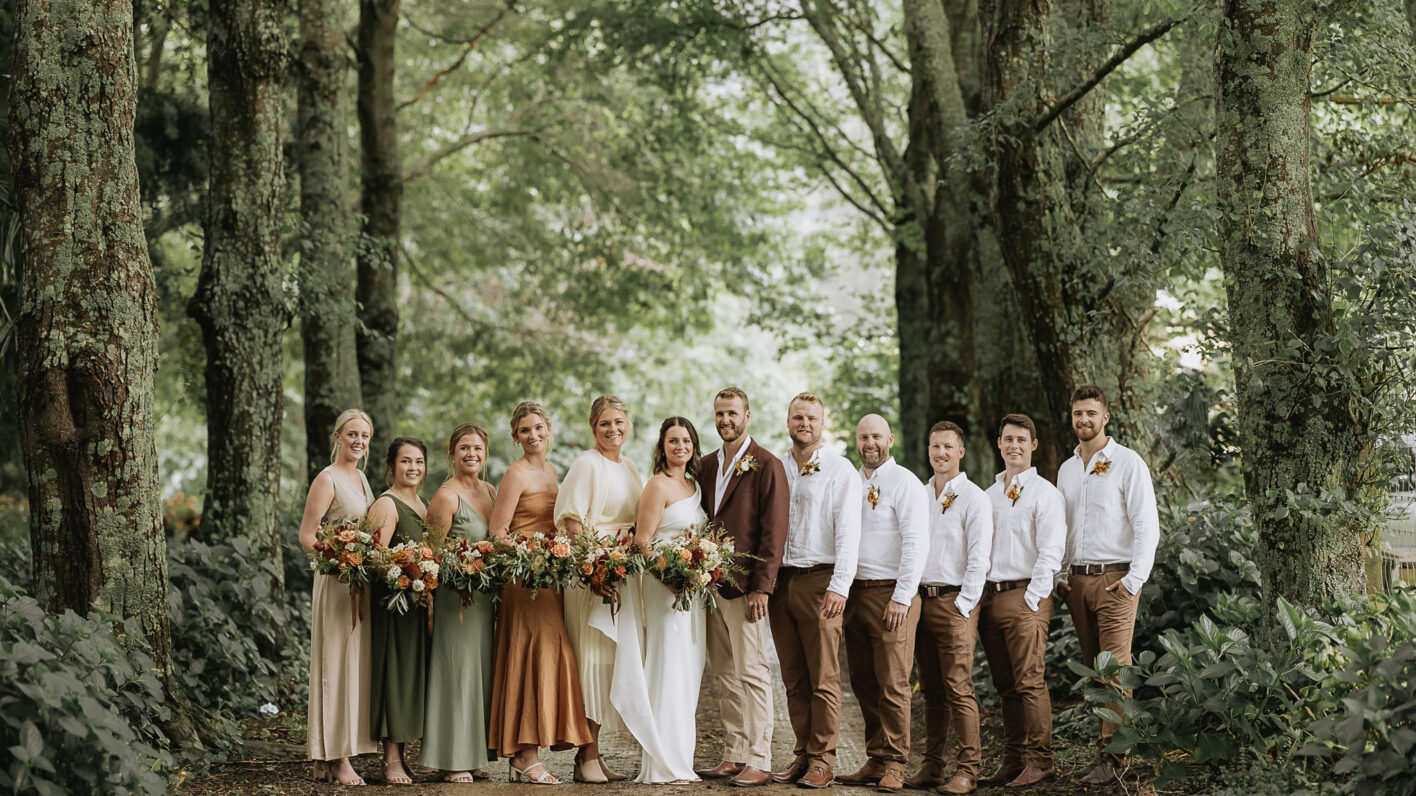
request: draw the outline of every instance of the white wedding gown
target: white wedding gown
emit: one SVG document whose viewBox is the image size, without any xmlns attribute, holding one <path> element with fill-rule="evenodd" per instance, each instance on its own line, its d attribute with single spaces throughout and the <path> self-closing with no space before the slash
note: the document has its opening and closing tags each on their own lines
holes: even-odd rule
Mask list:
<svg viewBox="0 0 1416 796">
<path fill-rule="evenodd" d="M 696 733 L 696 712 L 706 653 L 706 625 L 703 606 L 697 604 L 689 611 L 675 611 L 672 606 L 675 595 L 653 575 L 647 573 L 630 578 L 621 585 L 621 607 L 619 612 L 617 649 L 610 700 L 642 750 L 640 769 L 636 783 L 663 783 L 678 780 L 698 780 L 693 768 Z M 681 536 L 689 526 L 701 525 L 700 495 L 696 488 L 695 495 L 668 505 L 652 540 L 656 542 Z"/>
</svg>

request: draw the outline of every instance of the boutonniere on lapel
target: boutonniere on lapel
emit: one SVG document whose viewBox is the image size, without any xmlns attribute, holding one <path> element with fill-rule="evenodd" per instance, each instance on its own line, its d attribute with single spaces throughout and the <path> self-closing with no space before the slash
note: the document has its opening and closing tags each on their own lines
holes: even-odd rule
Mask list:
<svg viewBox="0 0 1416 796">
<path fill-rule="evenodd" d="M 800 465 L 799 470 L 799 476 L 809 476 L 820 471 L 820 463 L 816 460 L 811 460 Z"/>
<path fill-rule="evenodd" d="M 873 510 L 878 504 L 880 500 L 881 492 L 880 488 L 876 485 L 872 484 L 867 491 L 866 498 Z"/>
<path fill-rule="evenodd" d="M 1023 487 L 1021 483 L 1015 482 L 1008 490 L 1006 494 L 1007 498 L 1011 499 L 1013 505 L 1015 506 L 1023 491 Z"/>
<path fill-rule="evenodd" d="M 954 503 L 958 495 L 950 488 L 942 497 L 940 501 L 941 509 L 941 514 L 944 514 Z"/>
<path fill-rule="evenodd" d="M 1094 465 L 1091 474 L 1098 475 L 1105 475 L 1109 470 L 1112 462 L 1105 460 L 1098 460 Z"/>
<path fill-rule="evenodd" d="M 756 469 L 760 466 L 756 459 L 750 454 L 745 454 L 735 466 L 734 470 L 736 475 L 744 475 Z"/>
</svg>

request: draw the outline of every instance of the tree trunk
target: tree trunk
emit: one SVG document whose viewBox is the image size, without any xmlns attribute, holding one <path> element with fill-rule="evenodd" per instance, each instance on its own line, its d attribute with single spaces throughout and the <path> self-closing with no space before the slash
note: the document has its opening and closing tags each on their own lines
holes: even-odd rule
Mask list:
<svg viewBox="0 0 1416 796">
<path fill-rule="evenodd" d="M 346 200 L 344 151 L 347 132 L 344 93 L 347 60 L 343 51 L 344 3 L 340 0 L 301 0 L 299 11 L 300 45 L 297 133 L 299 151 L 301 224 L 304 232 L 300 256 L 301 335 L 304 353 L 304 407 L 307 471 L 309 481 L 329 462 L 330 433 L 340 412 L 361 404 L 355 333 L 357 317 L 350 281 L 354 273 L 350 250 L 345 242 L 351 231 L 351 219 Z"/>
<path fill-rule="evenodd" d="M 396 435 L 399 410 L 396 347 L 399 318 L 397 305 L 398 257 L 402 185 L 397 143 L 397 123 L 393 92 L 395 33 L 400 0 L 360 0 L 358 35 L 358 114 L 362 159 L 361 209 L 364 217 L 363 242 L 358 249 L 358 281 L 356 293 L 362 320 L 357 336 L 359 375 L 365 411 L 372 417 L 376 438 L 391 441 Z"/>
<path fill-rule="evenodd" d="M 277 522 L 283 394 L 282 339 L 290 318 L 278 243 L 285 201 L 282 150 L 282 86 L 285 73 L 284 0 L 212 0 L 207 45 L 209 97 L 213 138 L 201 274 L 188 311 L 201 327 L 206 353 L 206 397 L 208 432 L 207 482 L 202 532 L 213 539 L 248 538 L 263 557 L 273 562 L 270 599 L 279 600 L 282 588 L 281 537 Z"/>
<path fill-rule="evenodd" d="M 132 643 L 140 634 L 166 685 L 175 712 L 167 728 L 174 742 L 186 742 L 193 734 L 170 664 L 166 558 L 154 440 L 154 379 L 158 355 L 157 297 L 141 221 L 134 139 L 137 84 L 130 0 L 60 3 L 49 0 L 18 0 L 13 74 L 10 145 L 25 262 L 18 325 L 20 360 L 20 439 L 28 469 L 35 596 L 52 612 L 100 610 L 121 618 L 120 634 Z"/>
<path fill-rule="evenodd" d="M 1330 286 L 1314 222 L 1310 182 L 1309 73 L 1316 9 L 1304 0 L 1226 0 L 1217 56 L 1217 191 L 1220 214 L 1221 258 L 1227 295 L 1246 492 L 1260 535 L 1259 561 L 1270 618 L 1278 595 L 1301 605 L 1319 606 L 1324 598 L 1365 591 L 1362 548 L 1356 523 L 1335 498 L 1304 508 L 1288 497 L 1291 492 L 1353 491 L 1361 453 L 1370 446 L 1369 422 L 1354 409 L 1357 386 L 1333 372 L 1342 365 L 1363 374 L 1362 362 L 1338 362 L 1324 344 L 1334 333 Z"/>
</svg>

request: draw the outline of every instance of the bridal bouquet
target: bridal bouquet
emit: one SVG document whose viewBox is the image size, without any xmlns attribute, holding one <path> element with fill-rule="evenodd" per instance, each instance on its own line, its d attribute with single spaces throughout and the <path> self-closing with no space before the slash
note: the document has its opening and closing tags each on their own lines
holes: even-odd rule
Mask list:
<svg viewBox="0 0 1416 796">
<path fill-rule="evenodd" d="M 543 588 L 563 589 L 570 584 L 575 576 L 576 567 L 572 552 L 572 541 L 569 537 L 561 535 L 550 536 L 540 531 L 534 533 L 510 536 L 504 543 L 508 558 L 507 577 L 530 590 L 533 600 Z"/>
<path fill-rule="evenodd" d="M 576 536 L 573 542 L 573 556 L 576 563 L 575 578 L 582 585 L 601 595 L 604 603 L 613 606 L 616 611 L 619 603 L 618 586 L 630 576 L 643 571 L 645 567 L 644 558 L 631 551 L 632 535 L 625 535 L 610 543 L 598 538 L 592 532 Z"/>
<path fill-rule="evenodd" d="M 391 547 L 381 548 L 376 552 L 377 563 L 384 573 L 384 581 L 391 593 L 385 603 L 387 609 L 403 615 L 415 605 L 431 607 L 433 591 L 438 589 L 440 566 L 431 547 L 420 542 L 411 540 Z"/>
<path fill-rule="evenodd" d="M 501 590 L 507 581 L 509 564 L 514 564 L 514 555 L 508 555 L 508 544 L 488 539 L 473 542 L 464 537 L 454 537 L 445 541 L 441 559 L 440 577 L 443 585 L 453 588 L 461 597 L 463 605 L 475 605 L 477 592 L 488 595 L 494 606 L 499 599 Z"/>
<path fill-rule="evenodd" d="M 709 525 L 700 535 L 692 525 L 682 536 L 654 544 L 654 557 L 648 568 L 659 580 L 676 592 L 676 598 L 672 608 L 682 611 L 690 610 L 694 601 L 701 601 L 709 611 L 716 607 L 715 586 L 725 575 L 747 571 L 735 561 L 746 554 L 735 552 L 733 540 L 720 526 Z"/>
<path fill-rule="evenodd" d="M 370 580 L 370 558 L 376 546 L 375 539 L 364 520 L 351 520 L 338 523 L 322 522 L 316 533 L 312 556 L 311 569 L 319 574 L 336 576 L 341 582 L 350 584 L 351 594 L 357 594 Z"/>
</svg>

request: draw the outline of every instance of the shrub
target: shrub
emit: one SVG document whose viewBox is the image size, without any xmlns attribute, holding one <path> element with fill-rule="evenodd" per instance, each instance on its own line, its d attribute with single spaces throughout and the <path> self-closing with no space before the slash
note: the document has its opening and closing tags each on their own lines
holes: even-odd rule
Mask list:
<svg viewBox="0 0 1416 796">
<path fill-rule="evenodd" d="M 173 758 L 162 749 L 166 742 L 156 724 L 167 717 L 161 686 L 153 671 L 153 661 L 142 652 L 125 650 L 114 635 L 111 618 L 95 614 L 84 618 L 70 611 L 58 616 L 47 614 L 37 602 L 0 577 L 0 743 L 12 753 L 9 768 L 0 771 L 0 786 L 14 793 L 62 794 L 71 793 L 166 793 L 165 771 L 171 767 Z"/>
</svg>

